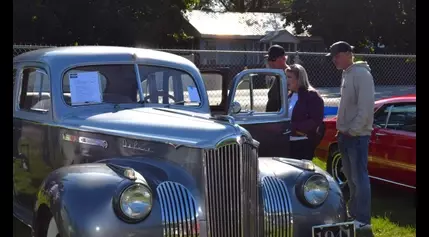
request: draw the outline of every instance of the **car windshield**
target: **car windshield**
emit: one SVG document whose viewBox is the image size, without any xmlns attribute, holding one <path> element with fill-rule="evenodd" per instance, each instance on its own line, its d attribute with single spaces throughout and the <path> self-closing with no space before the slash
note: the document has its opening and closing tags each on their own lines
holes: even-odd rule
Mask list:
<svg viewBox="0 0 429 237">
<path fill-rule="evenodd" d="M 117 104 L 140 103 L 168 105 L 199 106 L 201 98 L 195 82 L 191 75 L 183 71 L 176 69 L 157 66 L 139 65 L 139 73 L 142 90 L 139 94 L 139 89 L 136 71 L 133 64 L 125 64 L 123 65 L 94 65 L 77 67 L 67 71 L 63 78 L 63 94 L 65 102 L 69 105 L 74 106 L 108 103 Z"/>
</svg>

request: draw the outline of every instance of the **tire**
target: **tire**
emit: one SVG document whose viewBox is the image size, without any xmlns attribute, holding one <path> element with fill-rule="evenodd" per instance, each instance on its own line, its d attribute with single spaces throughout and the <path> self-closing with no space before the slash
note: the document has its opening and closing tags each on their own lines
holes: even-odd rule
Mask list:
<svg viewBox="0 0 429 237">
<path fill-rule="evenodd" d="M 50 221 L 48 226 L 47 227 L 46 237 L 60 237 L 60 235 L 54 218 L 52 217 Z"/>
<path fill-rule="evenodd" d="M 330 151 L 328 159 L 326 168 L 328 173 L 333 177 L 340 187 L 343 193 L 346 200 L 348 199 L 348 189 L 347 180 L 343 172 L 342 173 L 341 153 L 339 152 L 338 145 L 333 145 L 332 149 Z"/>
</svg>

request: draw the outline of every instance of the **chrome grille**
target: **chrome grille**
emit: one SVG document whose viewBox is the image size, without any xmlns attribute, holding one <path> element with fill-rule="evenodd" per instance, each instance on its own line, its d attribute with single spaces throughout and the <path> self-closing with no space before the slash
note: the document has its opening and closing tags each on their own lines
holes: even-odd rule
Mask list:
<svg viewBox="0 0 429 237">
<path fill-rule="evenodd" d="M 199 227 L 197 219 L 197 212 L 195 200 L 191 194 L 183 185 L 168 181 L 160 184 L 157 188 L 157 192 L 160 202 L 162 219 L 164 228 L 164 236 L 168 237 L 173 236 L 199 236 Z"/>
<path fill-rule="evenodd" d="M 264 236 L 277 237 L 293 237 L 293 232 L 292 223 L 293 223 L 291 215 L 292 208 L 290 199 L 289 194 L 287 190 L 286 184 L 281 180 L 277 178 L 273 177 L 264 177 L 262 180 L 262 186 L 264 209 Z"/>
<path fill-rule="evenodd" d="M 247 237 L 258 236 L 258 209 L 259 205 L 258 184 L 258 169 L 257 150 L 249 144 L 245 143 L 241 145 L 237 144 L 229 144 L 214 150 L 207 150 L 205 154 L 206 193 L 208 227 L 208 237 Z"/>
</svg>

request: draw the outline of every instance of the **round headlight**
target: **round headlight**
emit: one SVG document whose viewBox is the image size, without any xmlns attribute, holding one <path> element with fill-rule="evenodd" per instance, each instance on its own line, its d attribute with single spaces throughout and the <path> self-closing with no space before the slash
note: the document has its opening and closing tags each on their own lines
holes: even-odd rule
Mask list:
<svg viewBox="0 0 429 237">
<path fill-rule="evenodd" d="M 329 183 L 325 176 L 319 174 L 315 174 L 315 175 L 310 176 L 304 184 L 302 189 L 303 195 L 306 201 L 309 204 L 313 206 L 318 206 L 322 204 L 326 199 L 328 195 L 329 191 Z"/>
<path fill-rule="evenodd" d="M 121 195 L 119 201 L 119 206 L 121 211 L 125 217 L 132 221 L 139 221 L 145 218 L 150 212 L 152 208 L 152 194 L 150 190 L 147 186 L 140 184 L 133 184 L 124 190 Z"/>
</svg>

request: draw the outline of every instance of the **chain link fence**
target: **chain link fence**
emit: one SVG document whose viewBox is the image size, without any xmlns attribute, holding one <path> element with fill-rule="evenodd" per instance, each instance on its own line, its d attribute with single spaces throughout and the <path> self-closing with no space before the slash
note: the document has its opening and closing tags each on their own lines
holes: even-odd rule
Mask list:
<svg viewBox="0 0 429 237">
<path fill-rule="evenodd" d="M 415 93 L 416 85 L 416 55 L 403 55 L 361 54 L 356 54 L 354 59 L 368 62 L 373 74 L 376 88 L 376 99 L 408 94 Z M 236 74 L 245 69 L 256 68 L 265 68 L 264 56 L 267 52 L 259 51 L 235 51 L 201 50 L 161 49 L 160 50 L 180 55 L 189 59 L 201 70 L 216 69 L 228 72 L 227 73 L 229 83 Z M 325 53 L 297 52 L 288 52 L 288 64 L 297 63 L 301 64 L 307 71 L 312 86 L 318 89 L 323 98 L 327 107 L 337 107 L 340 95 L 341 72 L 335 68 L 331 60 L 325 57 Z M 268 75 L 255 75 L 240 86 L 235 99 L 240 103 L 243 110 L 265 111 L 268 101 L 268 91 L 273 82 Z M 215 106 L 222 104 L 222 83 L 220 78 L 213 75 L 206 78 L 206 85 L 211 105 Z M 33 50 L 50 46 L 13 45 L 13 56 Z"/>
</svg>

